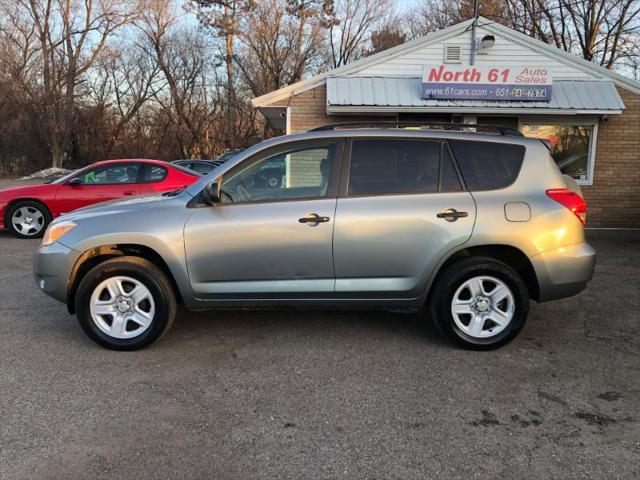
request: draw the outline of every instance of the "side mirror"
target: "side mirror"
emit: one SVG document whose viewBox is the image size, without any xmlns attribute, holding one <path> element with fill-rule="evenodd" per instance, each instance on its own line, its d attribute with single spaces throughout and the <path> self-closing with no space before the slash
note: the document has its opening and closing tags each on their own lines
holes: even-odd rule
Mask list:
<svg viewBox="0 0 640 480">
<path fill-rule="evenodd" d="M 220 194 L 220 190 L 219 186 L 217 182 L 210 182 L 204 187 L 203 192 L 203 199 L 207 205 L 213 205 L 221 202 Z"/>
<path fill-rule="evenodd" d="M 74 186 L 78 186 L 83 184 L 82 179 L 78 177 L 74 177 L 67 182 L 67 185 Z"/>
</svg>

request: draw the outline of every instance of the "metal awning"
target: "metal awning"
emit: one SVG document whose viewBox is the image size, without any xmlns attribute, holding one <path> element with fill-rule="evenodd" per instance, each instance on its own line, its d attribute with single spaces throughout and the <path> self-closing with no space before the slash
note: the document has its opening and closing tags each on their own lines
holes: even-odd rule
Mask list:
<svg viewBox="0 0 640 480">
<path fill-rule="evenodd" d="M 625 106 L 613 82 L 606 80 L 564 80 L 554 81 L 551 100 L 547 102 L 516 101 L 458 100 L 421 99 L 421 79 L 410 77 L 380 77 L 336 76 L 327 78 L 327 114 L 348 113 L 405 112 L 445 112 L 529 114 L 533 113 L 560 114 L 620 114 Z"/>
</svg>

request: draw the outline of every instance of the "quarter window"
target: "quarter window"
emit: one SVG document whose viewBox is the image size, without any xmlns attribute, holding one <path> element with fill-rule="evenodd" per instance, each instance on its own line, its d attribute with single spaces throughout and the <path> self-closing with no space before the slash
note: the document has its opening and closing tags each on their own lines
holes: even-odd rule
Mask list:
<svg viewBox="0 0 640 480">
<path fill-rule="evenodd" d="M 423 193 L 436 192 L 440 190 L 454 191 L 461 189 L 455 170 L 448 155 L 442 157 L 443 145 L 439 142 L 414 140 L 365 139 L 353 140 L 352 146 L 348 193 L 353 196 L 366 195 Z"/>
<path fill-rule="evenodd" d="M 245 162 L 241 164 L 229 174 L 224 176 L 221 189 L 222 203 L 229 203 L 255 201 L 270 201 L 326 197 L 328 191 L 332 169 L 336 159 L 337 144 L 333 142 L 309 144 L 300 144 L 290 149 Z"/>
<path fill-rule="evenodd" d="M 594 134 L 594 125 L 548 125 L 528 124 L 522 126 L 522 133 L 526 136 L 545 140 L 550 149 L 552 157 L 562 172 L 579 181 L 587 182 L 591 181 L 592 161 L 592 146 Z"/>
<path fill-rule="evenodd" d="M 454 140 L 449 140 L 450 144 L 467 187 L 471 190 L 487 190 L 503 188 L 514 182 L 519 174 L 524 158 L 525 148 L 520 145 L 502 143 Z"/>
</svg>

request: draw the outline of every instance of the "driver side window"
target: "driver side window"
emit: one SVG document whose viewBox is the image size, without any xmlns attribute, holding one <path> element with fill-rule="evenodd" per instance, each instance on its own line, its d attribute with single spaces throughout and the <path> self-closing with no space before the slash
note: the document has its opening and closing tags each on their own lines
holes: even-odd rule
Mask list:
<svg viewBox="0 0 640 480">
<path fill-rule="evenodd" d="M 312 198 L 319 198 L 327 195 L 332 168 L 334 164 L 336 155 L 336 142 L 330 142 L 316 143 L 310 144 L 300 144 L 290 149 L 266 156 L 253 161 L 249 160 L 247 165 L 242 164 L 223 177 L 221 188 L 222 203 L 252 202 Z"/>
<path fill-rule="evenodd" d="M 103 165 L 89 170 L 76 177 L 80 179 L 82 185 L 102 185 L 125 184 L 135 184 L 138 180 L 139 163 L 118 163 L 113 164 Z"/>
</svg>

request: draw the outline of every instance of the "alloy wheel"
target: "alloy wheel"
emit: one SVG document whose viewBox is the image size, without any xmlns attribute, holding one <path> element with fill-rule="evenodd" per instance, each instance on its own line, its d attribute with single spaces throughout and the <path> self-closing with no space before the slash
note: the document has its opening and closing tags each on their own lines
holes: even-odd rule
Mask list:
<svg viewBox="0 0 640 480">
<path fill-rule="evenodd" d="M 32 206 L 25 206 L 15 210 L 12 215 L 11 220 L 12 225 L 17 232 L 25 236 L 37 236 L 42 230 L 44 228 L 45 220 L 44 214 L 37 208 Z"/>
<path fill-rule="evenodd" d="M 456 290 L 451 303 L 451 312 L 456 326 L 463 332 L 473 338 L 488 338 L 497 335 L 506 329 L 514 317 L 515 309 L 515 300 L 511 289 L 500 279 L 490 276 L 476 276 L 467 280 Z"/>
<path fill-rule="evenodd" d="M 90 301 L 90 311 L 92 320 L 100 330 L 111 337 L 118 339 L 129 339 L 139 336 L 148 329 L 152 322 L 155 314 L 155 304 L 152 294 L 144 284 L 133 278 L 125 276 L 115 276 L 101 282 L 93 291 Z"/>
</svg>

